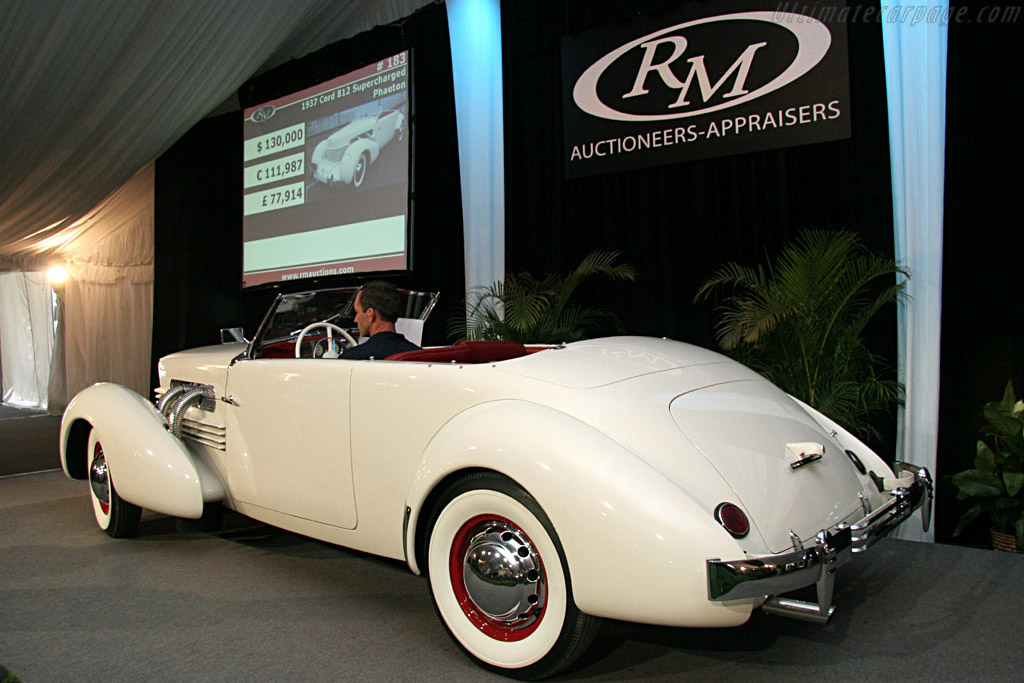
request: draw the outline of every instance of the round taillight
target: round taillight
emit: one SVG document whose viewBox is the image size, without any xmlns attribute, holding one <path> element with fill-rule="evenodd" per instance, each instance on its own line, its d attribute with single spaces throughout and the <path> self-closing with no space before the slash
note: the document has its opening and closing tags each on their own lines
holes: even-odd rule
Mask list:
<svg viewBox="0 0 1024 683">
<path fill-rule="evenodd" d="M 715 519 L 735 538 L 741 538 L 747 535 L 750 527 L 749 522 L 744 512 L 737 505 L 727 502 L 723 502 L 716 507 L 714 514 Z"/>
</svg>

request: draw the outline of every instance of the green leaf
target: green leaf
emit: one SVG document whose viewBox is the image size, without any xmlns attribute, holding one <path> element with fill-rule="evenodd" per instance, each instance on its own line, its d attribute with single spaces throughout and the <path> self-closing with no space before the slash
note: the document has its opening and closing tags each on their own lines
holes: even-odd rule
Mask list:
<svg viewBox="0 0 1024 683">
<path fill-rule="evenodd" d="M 1018 498 L 1013 498 L 1004 496 L 996 499 L 995 502 L 995 509 L 1002 512 L 1004 511 L 1011 510 L 1021 507 L 1023 501 Z"/>
<path fill-rule="evenodd" d="M 1011 437 L 1018 436 L 1021 432 L 1022 422 L 1014 416 L 1016 400 L 1012 380 L 1006 384 L 1003 397 L 1000 401 L 986 404 L 983 409 L 983 413 L 994 435 L 1001 437 Z"/>
<path fill-rule="evenodd" d="M 987 443 L 979 439 L 977 442 L 976 450 L 977 456 L 975 460 L 975 465 L 978 470 L 989 472 L 993 472 L 995 468 L 996 456 Z"/>
<path fill-rule="evenodd" d="M 1024 486 L 1024 474 L 1004 471 L 1002 476 L 1006 491 L 1009 496 L 1016 496 Z"/>
<path fill-rule="evenodd" d="M 953 533 L 953 537 L 958 536 L 984 511 L 982 504 L 978 504 L 971 508 L 962 515 L 958 524 Z"/>
<path fill-rule="evenodd" d="M 1007 413 L 1011 413 L 1016 399 L 1012 380 L 1009 380 L 1004 389 L 1004 394 L 1001 402 L 1001 406 L 1006 409 Z"/>
<path fill-rule="evenodd" d="M 951 481 L 961 492 L 969 496 L 989 498 L 1001 495 L 1004 491 L 1001 480 L 990 472 L 985 472 L 977 470 L 967 470 L 952 476 Z"/>
</svg>

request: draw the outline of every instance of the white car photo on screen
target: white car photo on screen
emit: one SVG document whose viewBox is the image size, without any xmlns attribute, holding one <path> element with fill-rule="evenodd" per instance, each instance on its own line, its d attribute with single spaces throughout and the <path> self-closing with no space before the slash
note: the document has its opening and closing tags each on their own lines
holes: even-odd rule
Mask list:
<svg viewBox="0 0 1024 683">
<path fill-rule="evenodd" d="M 371 165 L 377 160 L 382 148 L 394 140 L 403 141 L 405 136 L 406 120 L 404 114 L 396 110 L 386 110 L 374 117 L 360 118 L 339 129 L 317 145 L 312 156 L 315 179 L 330 186 L 345 184 L 358 188 L 362 186 Z"/>
</svg>

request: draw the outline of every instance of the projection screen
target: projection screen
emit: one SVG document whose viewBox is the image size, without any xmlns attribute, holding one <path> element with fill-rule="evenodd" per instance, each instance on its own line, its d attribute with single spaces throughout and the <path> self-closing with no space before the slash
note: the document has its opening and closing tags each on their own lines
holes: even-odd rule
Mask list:
<svg viewBox="0 0 1024 683">
<path fill-rule="evenodd" d="M 244 110 L 243 211 L 243 287 L 354 273 L 404 270 L 409 268 L 410 76 L 411 62 L 407 50 L 330 80 Z"/>
</svg>

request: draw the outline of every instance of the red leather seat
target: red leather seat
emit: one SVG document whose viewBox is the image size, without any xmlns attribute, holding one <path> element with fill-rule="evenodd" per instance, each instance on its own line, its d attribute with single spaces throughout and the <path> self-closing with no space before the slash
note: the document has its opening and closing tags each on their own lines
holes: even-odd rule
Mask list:
<svg viewBox="0 0 1024 683">
<path fill-rule="evenodd" d="M 385 360 L 394 361 L 473 364 L 502 361 L 527 355 L 527 350 L 524 345 L 518 342 L 496 341 L 464 341 L 452 346 L 414 350 L 402 352 L 390 356 Z"/>
</svg>

